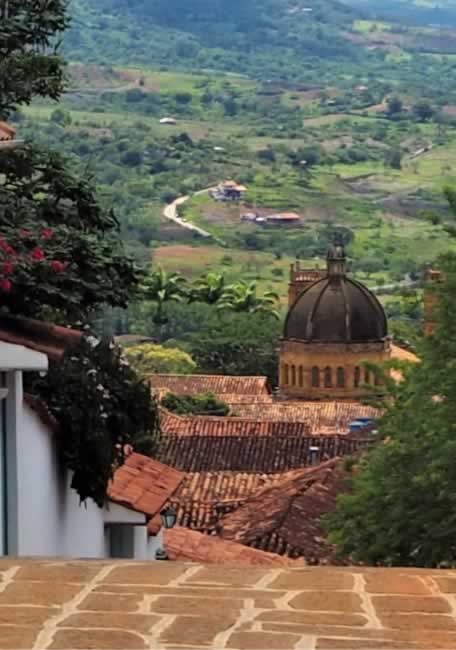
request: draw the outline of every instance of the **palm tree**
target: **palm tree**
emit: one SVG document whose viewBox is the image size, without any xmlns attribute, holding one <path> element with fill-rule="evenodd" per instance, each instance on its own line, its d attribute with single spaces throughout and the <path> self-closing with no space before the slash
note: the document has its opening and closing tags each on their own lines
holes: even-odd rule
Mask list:
<svg viewBox="0 0 456 650">
<path fill-rule="evenodd" d="M 169 320 L 166 314 L 166 303 L 173 302 L 183 302 L 186 298 L 186 279 L 177 273 L 168 273 L 160 267 L 158 269 L 150 272 L 145 281 L 142 287 L 143 294 L 145 299 L 156 303 L 157 307 L 155 314 L 153 318 L 153 322 L 158 325 L 165 325 Z"/>
<path fill-rule="evenodd" d="M 262 296 L 258 296 L 256 283 L 252 282 L 248 283 L 241 281 L 238 283 L 227 287 L 218 303 L 218 310 L 230 310 L 239 313 L 267 313 L 278 319 L 281 317 L 276 309 L 279 297 L 276 293 L 268 291 Z"/>
<path fill-rule="evenodd" d="M 210 305 L 214 305 L 218 303 L 224 294 L 225 290 L 225 277 L 221 274 L 210 272 L 195 282 L 190 294 L 189 302 L 200 302 Z"/>
</svg>

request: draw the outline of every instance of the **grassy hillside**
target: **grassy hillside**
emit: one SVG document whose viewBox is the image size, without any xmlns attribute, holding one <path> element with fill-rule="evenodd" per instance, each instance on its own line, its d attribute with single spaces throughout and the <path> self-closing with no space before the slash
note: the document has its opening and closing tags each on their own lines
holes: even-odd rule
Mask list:
<svg viewBox="0 0 456 650">
<path fill-rule="evenodd" d="M 337 0 L 315 0 L 311 3 L 301 0 L 176 0 L 72 0 L 73 26 L 66 36 L 66 50 L 69 58 L 86 62 L 135 64 L 187 68 L 207 68 L 284 78 L 302 75 L 304 61 L 311 63 L 315 60 L 359 60 L 363 53 L 345 36 L 355 16 L 351 9 Z"/>
</svg>

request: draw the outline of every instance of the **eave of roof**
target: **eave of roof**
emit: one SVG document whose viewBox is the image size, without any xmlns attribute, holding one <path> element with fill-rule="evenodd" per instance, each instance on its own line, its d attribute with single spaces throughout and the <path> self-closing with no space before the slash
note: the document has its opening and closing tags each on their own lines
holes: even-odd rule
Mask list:
<svg viewBox="0 0 456 650">
<path fill-rule="evenodd" d="M 164 531 L 164 542 L 167 553 L 171 560 L 179 560 L 210 563 L 258 566 L 262 565 L 269 566 L 300 566 L 297 562 L 285 557 L 255 549 L 211 535 L 207 535 L 181 527 L 177 527 Z"/>
<path fill-rule="evenodd" d="M 143 513 L 152 518 L 156 516 L 178 488 L 184 476 L 180 471 L 165 465 L 154 459 L 137 453 L 133 453 L 126 458 L 124 464 L 115 471 L 113 478 L 109 484 L 107 493 L 110 500 L 130 509 Z"/>
<path fill-rule="evenodd" d="M 45 322 L 26 318 L 8 315 L 0 315 L 0 341 L 17 345 L 45 354 L 50 359 L 56 361 L 61 360 L 67 349 L 76 346 L 81 342 L 83 334 L 79 331 Z"/>
</svg>

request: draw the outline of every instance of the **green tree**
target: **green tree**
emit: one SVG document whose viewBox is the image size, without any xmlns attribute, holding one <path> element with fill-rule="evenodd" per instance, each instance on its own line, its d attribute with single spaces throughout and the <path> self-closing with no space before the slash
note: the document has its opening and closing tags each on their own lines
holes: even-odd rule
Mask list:
<svg viewBox="0 0 456 650">
<path fill-rule="evenodd" d="M 0 230 L 3 236 L 0 259 L 9 266 L 0 268 L 0 280 L 9 280 L 9 284 L 0 285 L 3 303 L 11 312 L 31 317 L 51 317 L 57 320 L 77 321 L 84 320 L 96 310 L 104 305 L 124 307 L 134 294 L 139 275 L 134 263 L 125 254 L 119 238 L 119 225 L 114 214 L 101 208 L 97 201 L 92 181 L 79 177 L 67 169 L 65 160 L 57 155 L 27 146 L 0 154 Z"/>
<path fill-rule="evenodd" d="M 190 293 L 190 302 L 200 302 L 212 305 L 218 303 L 224 294 L 225 290 L 225 279 L 223 274 L 211 272 L 206 275 L 195 282 Z"/>
<path fill-rule="evenodd" d="M 196 363 L 188 353 L 180 349 L 165 347 L 160 345 L 149 343 L 144 343 L 126 348 L 125 355 L 134 369 L 140 374 L 143 375 L 154 373 L 175 374 L 190 374 L 196 370 Z"/>
<path fill-rule="evenodd" d="M 385 162 L 392 168 L 398 170 L 402 169 L 402 151 L 398 148 L 392 148 L 387 151 L 385 155 Z"/>
<path fill-rule="evenodd" d="M 386 111 L 387 115 L 392 116 L 402 113 L 404 108 L 402 100 L 396 96 L 388 98 Z"/>
<path fill-rule="evenodd" d="M 279 315 L 276 309 L 275 309 L 279 301 L 279 297 L 276 293 L 269 291 L 262 296 L 258 296 L 256 283 L 252 282 L 248 283 L 243 280 L 238 283 L 227 287 L 222 296 L 218 304 L 218 309 L 239 312 L 251 313 L 266 312 L 279 320 Z"/>
<path fill-rule="evenodd" d="M 422 122 L 431 120 L 435 112 L 435 110 L 431 104 L 427 100 L 422 100 L 414 105 L 412 109 L 413 113 L 418 120 Z"/>
<path fill-rule="evenodd" d="M 177 273 L 168 273 L 160 267 L 158 269 L 149 273 L 144 282 L 142 289 L 144 298 L 156 304 L 156 310 L 153 319 L 154 324 L 161 326 L 168 322 L 168 317 L 166 313 L 166 304 L 172 302 L 182 302 L 186 296 L 186 282 L 184 278 Z"/>
<path fill-rule="evenodd" d="M 393 401 L 381 423 L 380 430 L 384 440 L 362 462 L 354 477 L 352 493 L 339 498 L 337 511 L 329 520 L 330 538 L 338 545 L 340 552 L 356 561 L 397 566 L 454 566 L 456 562 L 456 548 L 454 541 L 456 502 L 456 439 L 454 434 L 456 418 L 456 306 L 454 299 L 456 288 L 456 256 L 452 253 L 441 260 L 446 279 L 439 291 L 439 322 L 433 335 L 425 339 L 420 350 L 421 362 L 405 370 L 405 380 L 398 386 L 389 385 Z"/>
<path fill-rule="evenodd" d="M 178 395 L 170 393 L 161 400 L 162 406 L 174 413 L 182 415 L 202 415 L 223 417 L 229 414 L 229 406 L 225 403 L 217 398 L 211 393 L 205 393 L 193 396 L 187 395 Z"/>
<path fill-rule="evenodd" d="M 50 118 L 52 122 L 56 123 L 62 126 L 68 126 L 72 124 L 72 119 L 70 113 L 61 109 L 55 109 L 52 113 Z"/>
<path fill-rule="evenodd" d="M 69 169 L 67 162 L 59 155 L 27 145 L 22 147 L 3 151 L 0 156 L 0 231 L 2 235 L 0 254 L 0 289 L 4 306 L 11 312 L 34 317 L 50 317 L 56 320 L 76 321 L 84 319 L 104 305 L 125 306 L 129 297 L 134 294 L 138 273 L 132 261 L 125 256 L 118 234 L 119 225 L 114 215 L 100 207 L 90 178 L 81 178 Z M 34 1 L 10 0 L 1 3 L 0 70 L 0 117 L 7 118 L 9 113 L 36 96 L 58 99 L 63 87 L 63 72 L 62 63 L 51 43 L 66 25 L 65 8 L 67 3 L 62 0 L 38 0 Z"/>
<path fill-rule="evenodd" d="M 4 0 L 0 7 L 1 34 L 0 41 L 0 119 L 6 119 L 10 113 L 23 104 L 29 104 L 35 96 L 58 99 L 62 91 L 64 78 L 62 61 L 58 54 L 56 36 L 67 27 L 66 8 L 66 0 L 39 0 L 35 1 L 13 0 Z"/>
</svg>

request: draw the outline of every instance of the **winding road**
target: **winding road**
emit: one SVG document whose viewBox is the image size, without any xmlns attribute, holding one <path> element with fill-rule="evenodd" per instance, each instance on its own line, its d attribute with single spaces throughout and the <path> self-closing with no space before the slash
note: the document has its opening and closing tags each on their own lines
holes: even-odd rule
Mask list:
<svg viewBox="0 0 456 650">
<path fill-rule="evenodd" d="M 183 219 L 178 216 L 178 208 L 189 200 L 191 197 L 187 195 L 178 198 L 174 201 L 166 206 L 163 211 L 163 216 L 167 219 L 205 238 L 210 238 L 213 236 L 209 232 Z M 193 196 L 204 194 L 209 192 L 212 188 L 207 188 L 207 189 L 196 192 Z"/>
</svg>

